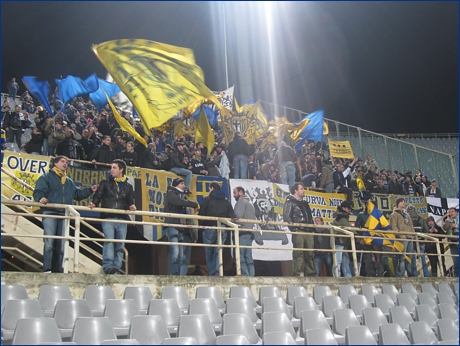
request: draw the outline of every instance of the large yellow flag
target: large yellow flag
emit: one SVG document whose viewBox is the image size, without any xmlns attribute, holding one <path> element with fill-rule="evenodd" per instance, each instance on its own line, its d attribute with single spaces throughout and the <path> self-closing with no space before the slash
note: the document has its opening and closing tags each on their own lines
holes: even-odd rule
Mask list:
<svg viewBox="0 0 460 346">
<path fill-rule="evenodd" d="M 193 51 L 189 49 L 141 39 L 124 39 L 106 42 L 92 47 L 94 52 L 113 78 L 116 83 L 136 108 L 145 130 L 150 134 L 150 129 L 158 127 L 173 117 L 179 110 L 187 107 L 205 98 L 213 102 L 219 109 L 223 108 L 213 93 L 205 84 L 202 70 L 195 62 Z"/>
<path fill-rule="evenodd" d="M 205 112 L 201 106 L 200 115 L 199 113 L 196 128 L 196 132 L 195 143 L 202 142 L 204 146 L 206 146 L 208 153 L 211 153 L 214 147 L 215 136 L 213 131 L 206 116 Z"/>
<path fill-rule="evenodd" d="M 147 147 L 147 143 L 144 138 L 137 133 L 137 132 L 126 119 L 121 116 L 120 115 L 116 109 L 112 102 L 104 90 L 104 93 L 111 108 L 113 112 L 115 119 L 119 125 L 122 130 L 125 131 L 134 136 L 134 138 L 144 145 L 146 147 Z"/>
<path fill-rule="evenodd" d="M 338 141 L 330 140 L 329 138 L 329 144 L 330 156 L 337 158 L 354 158 L 354 154 L 351 145 L 349 141 Z"/>
</svg>

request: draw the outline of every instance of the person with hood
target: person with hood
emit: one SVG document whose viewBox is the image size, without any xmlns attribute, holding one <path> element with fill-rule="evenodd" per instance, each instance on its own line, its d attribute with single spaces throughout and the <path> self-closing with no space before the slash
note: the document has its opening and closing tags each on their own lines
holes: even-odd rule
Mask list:
<svg viewBox="0 0 460 346">
<path fill-rule="evenodd" d="M 420 216 L 417 212 L 415 207 L 411 204 L 407 207 L 407 211 L 411 218 L 413 223 L 414 227 L 419 227 L 421 233 L 429 233 L 430 229 L 428 225 L 427 220 Z M 424 277 L 430 277 L 426 261 L 425 254 L 425 243 L 420 242 L 419 245 L 421 257 L 422 264 L 422 268 Z M 413 265 L 413 271 L 417 269 L 415 263 Z M 414 251 L 416 250 L 416 246 L 414 244 Z"/>
<path fill-rule="evenodd" d="M 229 218 L 234 219 L 235 217 L 234 211 L 232 206 L 221 189 L 221 185 L 217 181 L 213 181 L 210 185 L 210 194 L 203 199 L 198 215 L 207 216 Z M 219 265 L 217 257 L 218 253 L 218 247 L 205 247 L 206 262 L 208 267 L 208 276 L 219 276 Z M 203 233 L 203 244 L 218 244 L 218 230 L 206 228 Z M 200 224 L 203 226 L 208 226 L 217 227 L 217 221 L 200 220 Z M 221 229 L 222 239 L 222 244 L 224 244 L 227 238 L 227 231 Z"/>
<path fill-rule="evenodd" d="M 246 140 L 242 136 L 241 132 L 235 132 L 234 139 L 229 143 L 228 150 L 228 157 L 230 164 L 232 164 L 234 168 L 234 179 L 247 179 L 248 161 L 248 157 L 251 153 L 250 148 Z"/>
<path fill-rule="evenodd" d="M 438 262 L 437 249 L 435 243 L 429 242 L 431 243 L 425 243 L 426 252 L 430 261 L 431 267 L 431 277 L 438 277 L 437 272 L 439 261 Z M 426 220 L 429 229 L 428 233 L 435 235 L 444 235 L 446 234 L 444 230 L 435 223 L 434 217 L 430 216 Z M 447 272 L 445 264 L 445 258 L 443 255 L 441 264 L 445 275 Z M 440 240 L 440 251 L 442 256 L 444 253 L 444 245 Z"/>
<path fill-rule="evenodd" d="M 353 208 L 349 201 L 343 201 L 341 204 L 333 214 L 333 220 L 331 224 L 338 227 L 350 227 L 349 218 L 352 212 Z M 352 274 L 350 266 L 350 258 L 348 252 L 336 252 L 336 261 L 338 268 L 338 277 L 340 277 L 342 272 L 344 277 L 352 277 Z M 351 243 L 349 237 L 336 237 L 335 242 L 335 250 L 351 250 Z M 356 235 L 355 231 L 352 232 Z"/>
<path fill-rule="evenodd" d="M 405 208 L 405 199 L 401 197 L 396 200 L 396 207 L 390 216 L 390 223 L 391 229 L 395 231 L 395 235 L 404 246 L 404 253 L 409 252 L 410 253 L 414 252 L 413 240 L 415 235 L 415 231 L 412 220 Z M 397 255 L 397 262 L 395 266 L 395 272 L 398 277 L 403 277 L 407 269 L 408 278 L 409 277 L 417 276 L 417 272 L 414 273 L 412 263 L 415 263 L 415 255 L 406 255 L 411 259 L 411 263 L 401 255 Z M 401 234 L 398 232 L 405 232 L 411 234 Z"/>
<path fill-rule="evenodd" d="M 233 195 L 236 201 L 234 209 L 234 214 L 237 219 L 245 219 L 256 220 L 254 205 L 251 202 L 250 198 L 246 195 L 243 187 L 239 186 L 233 189 Z M 240 248 L 241 275 L 246 276 L 255 276 L 255 272 L 254 263 L 252 255 L 252 249 L 248 248 Z M 255 237 L 254 232 L 248 231 L 239 231 L 239 245 L 246 246 L 251 246 Z M 246 229 L 254 229 L 254 223 L 240 223 L 240 227 Z"/>
<path fill-rule="evenodd" d="M 283 221 L 293 223 L 313 224 L 313 219 L 310 207 L 308 203 L 304 198 L 304 188 L 303 184 L 296 181 L 290 190 L 290 195 L 287 196 L 284 206 L 283 213 Z M 293 251 L 293 276 L 316 276 L 316 272 L 314 262 L 314 251 Z M 306 232 L 311 233 L 315 233 L 315 228 L 294 226 L 289 226 L 290 232 L 295 232 L 292 236 L 293 249 L 314 249 L 314 238 L 313 234 L 303 234 Z"/>
<path fill-rule="evenodd" d="M 182 214 L 186 214 L 186 208 L 197 208 L 198 204 L 192 201 L 188 201 L 185 194 L 185 181 L 181 178 L 177 178 L 173 180 L 172 185 L 168 187 L 165 197 L 164 204 L 164 213 Z M 170 275 L 180 275 L 180 270 L 183 260 L 183 246 L 175 245 L 170 245 Z M 169 242 L 179 243 L 184 242 L 184 238 L 185 228 L 169 226 L 164 229 Z M 183 218 L 166 217 L 164 222 L 170 224 L 185 225 L 187 220 Z"/>
<path fill-rule="evenodd" d="M 332 193 L 334 188 L 333 171 L 331 162 L 327 159 L 326 159 L 322 161 L 321 166 L 322 167 L 321 172 L 320 179 L 320 183 L 319 188 L 324 188 L 326 193 Z"/>
</svg>

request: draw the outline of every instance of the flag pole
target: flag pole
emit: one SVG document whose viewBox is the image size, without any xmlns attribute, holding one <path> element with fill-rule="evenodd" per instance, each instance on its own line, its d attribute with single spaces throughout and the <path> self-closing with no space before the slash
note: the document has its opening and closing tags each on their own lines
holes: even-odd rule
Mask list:
<svg viewBox="0 0 460 346">
<path fill-rule="evenodd" d="M 224 41 L 224 51 L 225 65 L 226 85 L 226 89 L 230 88 L 229 87 L 228 68 L 227 46 L 226 24 L 225 7 L 225 1 L 222 5 L 223 12 L 223 21 Z"/>
</svg>

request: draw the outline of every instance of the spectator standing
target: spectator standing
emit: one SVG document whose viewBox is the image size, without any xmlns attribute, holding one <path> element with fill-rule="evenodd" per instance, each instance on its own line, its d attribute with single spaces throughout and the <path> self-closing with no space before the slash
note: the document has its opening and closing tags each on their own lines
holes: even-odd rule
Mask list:
<svg viewBox="0 0 460 346">
<path fill-rule="evenodd" d="M 437 187 L 437 182 L 434 178 L 431 182 L 431 187 L 428 187 L 425 191 L 425 196 L 428 197 L 442 198 L 442 194 L 440 188 Z"/>
<path fill-rule="evenodd" d="M 391 174 L 390 180 L 388 188 L 390 194 L 393 194 L 398 195 L 402 194 L 402 187 L 400 183 L 398 182 L 396 174 L 392 173 L 394 174 Z"/>
<path fill-rule="evenodd" d="M 164 169 L 162 161 L 157 157 L 156 148 L 154 143 L 150 143 L 148 146 L 147 150 L 145 151 L 144 152 L 139 160 L 140 166 L 144 168 L 155 169 L 157 170 Z"/>
<path fill-rule="evenodd" d="M 222 150 L 220 154 L 218 154 L 218 149 L 214 148 L 211 153 L 211 154 L 207 159 L 206 166 L 207 164 L 208 170 L 208 176 L 218 177 L 222 177 L 221 176 L 218 166 L 219 167 L 222 157 L 224 152 Z"/>
<path fill-rule="evenodd" d="M 49 203 L 56 204 L 72 205 L 72 200 L 82 200 L 88 197 L 97 190 L 98 185 L 81 189 L 76 186 L 73 180 L 67 177 L 66 173 L 68 165 L 68 159 L 63 156 L 59 156 L 52 159 L 53 168 L 48 172 L 38 178 L 33 195 L 34 201 L 45 205 Z M 64 240 L 60 239 L 44 238 L 43 265 L 43 272 L 53 272 L 62 273 L 62 266 L 64 250 Z M 46 208 L 43 212 L 42 222 L 45 236 L 64 236 L 65 219 L 49 218 L 45 215 L 64 215 L 64 209 L 54 209 Z"/>
<path fill-rule="evenodd" d="M 413 196 L 417 196 L 418 194 L 418 190 L 415 184 L 412 180 L 412 176 L 410 175 L 406 175 L 404 182 L 402 185 L 402 194 L 404 195 Z"/>
<path fill-rule="evenodd" d="M 79 140 L 77 141 L 80 143 L 84 150 L 86 156 L 85 159 L 86 161 L 92 153 L 95 148 L 95 145 L 93 141 L 89 137 L 89 131 L 86 129 L 85 128 L 82 132 L 82 138 Z"/>
<path fill-rule="evenodd" d="M 366 160 L 363 165 L 367 170 L 371 167 L 369 166 L 374 166 L 374 170 L 378 172 L 379 171 L 379 167 L 377 162 L 376 160 L 371 158 L 371 155 L 367 154 L 369 155 L 366 155 Z"/>
<path fill-rule="evenodd" d="M 355 158 L 352 163 L 348 164 L 346 170 L 344 170 L 344 165 L 340 163 L 336 165 L 336 169 L 333 173 L 334 185 L 335 190 L 339 192 L 343 192 L 347 194 L 347 201 L 352 202 L 353 200 L 353 195 L 352 190 L 348 187 L 348 183 L 346 179 L 349 174 L 351 174 L 352 167 L 355 162 L 357 162 Z"/>
<path fill-rule="evenodd" d="M 332 165 L 330 161 L 326 159 L 322 161 L 321 165 L 322 169 L 321 168 L 320 184 L 319 188 L 324 188 L 326 193 L 332 193 L 334 189 L 334 183 Z"/>
<path fill-rule="evenodd" d="M 458 236 L 459 234 L 459 217 L 457 209 L 453 208 L 449 208 L 448 212 L 447 217 L 443 224 L 443 229 L 447 235 L 451 235 Z M 454 277 L 458 277 L 458 268 L 459 264 L 458 249 L 458 238 L 451 238 L 447 240 L 451 243 L 449 244 L 450 248 L 451 254 L 456 256 L 452 258 L 454 265 Z"/>
<path fill-rule="evenodd" d="M 174 166 L 171 171 L 181 176 L 185 176 L 185 191 L 184 189 L 185 194 L 190 194 L 190 187 L 192 180 L 192 172 L 189 168 L 188 163 L 184 165 L 184 157 L 188 155 L 185 150 L 185 144 L 182 142 L 176 142 L 174 145 L 176 149 L 172 152 L 171 157 Z"/>
<path fill-rule="evenodd" d="M 315 264 L 316 276 L 321 276 L 322 267 L 325 266 L 326 270 L 326 276 L 331 277 L 333 276 L 332 269 L 332 265 L 333 265 L 331 252 L 314 251 L 314 260 Z M 315 228 L 315 233 L 319 234 L 314 236 L 314 249 L 332 249 L 331 240 L 332 238 L 328 236 L 322 236 L 322 234 L 330 234 L 330 230 L 326 228 Z M 324 220 L 320 217 L 315 217 L 315 225 L 324 225 Z"/>
<path fill-rule="evenodd" d="M 83 148 L 79 142 L 75 138 L 75 134 L 72 130 L 66 131 L 66 137 L 63 141 L 59 142 L 56 148 L 56 155 L 61 156 L 65 156 L 70 159 L 83 160 L 85 157 L 85 153 Z"/>
<path fill-rule="evenodd" d="M 352 204 L 348 201 L 343 201 L 339 207 L 338 205 L 337 211 L 333 213 L 333 220 L 331 224 L 335 226 L 342 227 L 350 227 L 349 218 L 351 213 L 353 209 Z M 344 277 L 352 277 L 352 273 L 350 267 L 350 262 L 349 253 L 345 252 L 336 252 L 336 261 L 338 268 L 338 277 L 340 277 L 342 273 Z M 335 241 L 335 250 L 351 250 L 351 243 L 349 238 L 342 237 L 338 237 Z M 355 230 L 352 232 L 356 234 Z"/>
<path fill-rule="evenodd" d="M 48 133 L 48 151 L 47 155 L 50 156 L 54 156 L 55 154 L 56 148 L 58 144 L 66 138 L 66 136 L 65 132 L 63 128 L 63 123 L 55 120 L 55 118 L 48 118 L 48 122 L 45 128 L 45 132 Z"/>
<path fill-rule="evenodd" d="M 210 194 L 203 199 L 198 215 L 207 216 L 229 218 L 234 219 L 235 217 L 234 211 L 232 206 L 221 189 L 220 185 L 217 181 L 213 181 L 210 185 Z M 208 276 L 219 276 L 218 249 L 217 247 L 205 247 L 206 261 L 208 268 Z M 218 244 L 217 230 L 206 228 L 203 233 L 203 244 Z M 210 226 L 217 227 L 217 221 L 200 220 L 200 224 L 203 226 Z M 221 230 L 222 238 L 222 244 L 224 244 L 227 238 L 227 230 Z"/>
<path fill-rule="evenodd" d="M 101 203 L 101 208 L 128 210 L 135 211 L 134 196 L 133 186 L 128 183 L 126 173 L 126 164 L 121 160 L 117 159 L 112 162 L 111 167 L 111 173 L 110 177 L 102 182 L 97 190 L 89 207 L 93 208 Z M 124 252 L 124 243 L 118 242 L 114 243 L 108 242 L 104 242 L 102 254 L 102 266 L 105 274 L 120 274 Z M 108 220 L 101 223 L 104 235 L 106 239 L 110 239 L 125 240 L 127 233 L 127 223 L 112 222 L 109 220 L 128 220 L 128 215 L 124 214 L 101 213 L 101 218 Z"/>
<path fill-rule="evenodd" d="M 102 142 L 101 146 L 95 148 L 91 156 L 90 155 L 90 159 L 94 164 L 99 163 L 112 163 L 115 159 L 115 153 L 112 148 L 111 145 L 111 137 L 109 136 L 104 136 Z"/>
<path fill-rule="evenodd" d="M 3 121 L 3 127 L 6 131 L 7 137 L 7 143 L 12 143 L 17 142 L 18 149 L 22 148 L 22 132 L 24 127 L 26 126 L 24 116 L 21 110 L 21 106 L 16 104 L 14 112 L 10 113 L 6 111 Z"/>
<path fill-rule="evenodd" d="M 431 264 L 431 277 L 438 277 L 437 271 L 439 263 L 437 253 L 436 245 L 433 243 L 425 243 L 425 249 Z M 429 234 L 438 235 L 444 235 L 447 233 L 443 229 L 436 224 L 434 219 L 431 215 L 426 219 L 429 230 Z M 445 276 L 447 272 L 445 264 L 445 258 L 443 255 L 441 263 Z M 442 256 L 444 253 L 444 245 L 440 240 L 440 251 Z"/>
<path fill-rule="evenodd" d="M 186 208 L 197 208 L 198 204 L 195 202 L 187 200 L 185 192 L 185 181 L 181 178 L 177 178 L 173 180 L 172 185 L 168 187 L 165 198 L 164 205 L 164 212 L 174 214 L 186 214 Z M 180 275 L 180 270 L 183 260 L 183 246 L 177 245 L 170 245 L 170 275 Z M 184 230 L 180 227 L 169 226 L 164 229 L 169 242 L 182 243 L 184 242 Z M 165 223 L 177 225 L 186 225 L 186 219 L 184 218 L 165 217 Z"/>
<path fill-rule="evenodd" d="M 250 148 L 247 142 L 242 136 L 240 132 L 236 132 L 233 139 L 230 143 L 228 147 L 228 157 L 230 164 L 233 164 L 234 169 L 234 173 L 233 175 L 234 179 L 247 179 L 248 161 L 248 157 L 251 153 L 250 152 Z"/>
<path fill-rule="evenodd" d="M 7 83 L 7 88 L 9 93 L 9 97 L 11 97 L 16 104 L 16 96 L 19 89 L 19 85 L 16 81 L 16 78 L 12 78 L 12 80 Z"/>
<path fill-rule="evenodd" d="M 294 150 L 283 141 L 281 141 L 278 150 L 275 155 L 274 162 L 277 167 L 279 167 L 280 175 L 280 179 L 282 184 L 288 184 L 290 189 L 293 185 L 295 181 L 295 166 L 294 162 L 296 161 L 296 154 Z"/>
<path fill-rule="evenodd" d="M 120 156 L 121 160 L 123 160 L 127 166 L 131 166 L 132 167 L 137 165 L 137 154 L 134 150 L 134 142 L 130 141 L 126 143 L 126 150 L 122 152 Z"/>
<path fill-rule="evenodd" d="M 233 195 L 236 201 L 234 212 L 236 218 L 239 219 L 256 220 L 254 205 L 251 203 L 250 198 L 246 195 L 243 187 L 239 186 L 233 189 Z M 241 275 L 246 276 L 255 276 L 255 269 L 252 254 L 252 249 L 248 248 L 240 248 Z M 254 232 L 248 231 L 239 231 L 239 245 L 244 246 L 252 246 L 254 238 Z M 253 229 L 255 224 L 251 223 L 240 223 L 240 227 L 246 229 Z"/>
<path fill-rule="evenodd" d="M 42 147 L 44 139 L 43 135 L 38 127 L 37 126 L 33 128 L 31 139 L 26 143 L 24 148 L 26 152 L 30 154 L 41 155 L 42 151 Z"/>
<path fill-rule="evenodd" d="M 290 190 L 290 195 L 287 196 L 283 211 L 283 218 L 284 222 L 309 224 L 313 224 L 313 219 L 310 207 L 308 203 L 304 198 L 304 187 L 302 183 L 296 181 Z M 311 251 L 293 251 L 293 276 L 315 276 L 316 272 L 314 262 L 314 253 Z M 291 232 L 295 232 L 292 236 L 292 241 L 294 249 L 312 249 L 314 246 L 314 236 L 304 234 L 305 232 L 314 233 L 316 229 L 309 227 L 288 226 Z"/>
</svg>

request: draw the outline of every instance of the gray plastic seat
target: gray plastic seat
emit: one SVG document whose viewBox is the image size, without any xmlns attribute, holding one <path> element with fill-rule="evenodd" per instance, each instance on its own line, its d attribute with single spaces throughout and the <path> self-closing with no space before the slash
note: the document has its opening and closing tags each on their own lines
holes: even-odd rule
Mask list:
<svg viewBox="0 0 460 346">
<path fill-rule="evenodd" d="M 114 330 L 117 337 L 128 337 L 129 329 L 132 317 L 139 315 L 139 309 L 137 305 L 133 299 L 108 299 L 105 306 L 104 317 L 108 317 L 112 324 Z"/>
<path fill-rule="evenodd" d="M 217 337 L 216 342 L 217 345 L 250 345 L 249 341 L 246 336 L 242 335 L 221 335 Z"/>
<path fill-rule="evenodd" d="M 374 336 L 371 332 L 367 326 L 351 326 L 346 328 L 345 337 L 345 345 L 356 345 L 358 344 L 363 345 L 377 345 L 377 343 Z"/>
<path fill-rule="evenodd" d="M 68 286 L 64 285 L 59 285 L 53 286 L 47 285 L 43 285 L 40 289 L 38 297 L 38 300 L 43 310 L 45 317 L 52 317 L 54 313 L 55 306 L 57 301 L 61 299 L 73 299 L 72 295 Z"/>
<path fill-rule="evenodd" d="M 31 317 L 44 317 L 42 309 L 38 300 L 24 299 L 9 299 L 6 303 L 2 316 L 1 325 L 2 337 L 2 341 L 4 342 L 13 338 L 14 331 L 18 320 L 22 318 Z"/>
<path fill-rule="evenodd" d="M 241 313 L 227 313 L 223 315 L 222 328 L 222 335 L 232 335 L 237 334 L 246 336 L 250 344 L 261 344 L 262 342 L 253 324 L 248 315 Z"/>
<path fill-rule="evenodd" d="M 63 340 L 71 338 L 75 322 L 77 318 L 82 317 L 93 317 L 88 302 L 85 300 L 58 300 L 56 304 L 53 317 L 57 324 L 61 337 Z"/>
<path fill-rule="evenodd" d="M 136 340 L 132 339 L 108 339 L 110 340 L 105 340 L 101 342 L 101 345 L 137 345 L 141 344 Z"/>
<path fill-rule="evenodd" d="M 174 299 L 152 299 L 149 304 L 148 315 L 156 315 L 161 316 L 165 323 L 170 334 L 171 335 L 177 335 L 177 331 L 181 314 L 180 308 L 177 303 Z"/>
<path fill-rule="evenodd" d="M 452 319 L 458 326 L 459 317 L 458 312 L 455 308 L 454 305 L 443 303 L 439 304 L 438 303 L 439 314 L 439 318 L 442 319 L 448 318 Z"/>
<path fill-rule="evenodd" d="M 426 292 L 422 292 L 424 293 L 419 293 L 417 297 L 417 301 L 418 305 L 426 304 L 428 305 L 434 310 L 437 315 L 438 313 L 438 307 L 434 297 L 432 297 L 430 293 Z"/>
<path fill-rule="evenodd" d="M 359 321 L 362 321 L 362 313 L 363 309 L 372 307 L 373 306 L 367 299 L 364 295 L 350 295 L 349 298 L 348 308 L 352 309 Z"/>
<path fill-rule="evenodd" d="M 401 287 L 401 293 L 406 293 L 410 294 L 413 299 L 415 300 L 417 297 L 418 292 L 413 284 L 402 284 Z"/>
<path fill-rule="evenodd" d="M 263 306 L 264 302 L 264 298 L 269 297 L 279 297 L 283 299 L 281 293 L 277 287 L 271 286 L 261 286 L 263 287 L 259 287 L 259 291 L 258 302 L 259 305 Z"/>
<path fill-rule="evenodd" d="M 454 292 L 448 283 L 439 283 L 437 284 L 438 290 L 438 292 L 441 292 L 446 291 L 450 293 L 453 297 L 455 297 L 455 293 Z"/>
<path fill-rule="evenodd" d="M 459 282 L 457 281 L 458 282 L 454 282 L 453 285 L 453 289 L 454 293 L 457 297 L 458 299 L 459 293 Z"/>
<path fill-rule="evenodd" d="M 448 318 L 444 318 L 439 320 L 438 320 L 436 325 L 437 327 L 437 336 L 439 341 L 446 341 L 453 340 L 457 342 L 458 345 L 459 339 L 459 330 L 458 326 L 452 319 Z"/>
<path fill-rule="evenodd" d="M 382 290 L 383 295 L 384 294 L 388 294 L 395 303 L 397 299 L 397 296 L 399 293 L 398 289 L 392 284 L 385 284 L 381 286 Z"/>
<path fill-rule="evenodd" d="M 352 285 L 339 285 L 338 289 L 338 293 L 344 305 L 348 308 L 349 298 L 349 296 L 354 295 L 358 295 L 358 294 L 354 286 Z"/>
<path fill-rule="evenodd" d="M 322 306 L 322 310 L 329 324 L 332 325 L 333 314 L 334 310 L 339 309 L 346 309 L 346 307 L 342 300 L 339 296 L 325 296 L 323 297 Z"/>
<path fill-rule="evenodd" d="M 139 309 L 139 313 L 146 316 L 150 300 L 155 299 L 149 287 L 145 286 L 127 286 L 124 291 L 123 299 L 133 299 L 136 303 Z"/>
<path fill-rule="evenodd" d="M 438 292 L 436 295 L 436 300 L 438 304 L 445 303 L 453 305 L 453 306 L 457 304 L 456 303 L 449 292 L 445 291 L 441 291 L 443 292 Z"/>
<path fill-rule="evenodd" d="M 117 339 L 116 335 L 111 322 L 108 317 L 79 317 L 75 322 L 75 324 L 71 340 L 72 341 L 78 344 L 88 344 L 97 345 L 106 340 Z"/>
<path fill-rule="evenodd" d="M 294 345 L 298 344 L 296 342 L 290 333 L 286 332 L 268 332 L 263 335 L 263 344 L 266 345 Z"/>
<path fill-rule="evenodd" d="M 265 333 L 270 332 L 286 332 L 290 333 L 297 343 L 303 343 L 304 339 L 298 337 L 288 317 L 285 313 L 281 312 L 267 312 L 262 314 L 262 325 L 261 332 L 262 338 Z"/>
<path fill-rule="evenodd" d="M 406 335 L 402 329 L 398 324 L 394 323 L 390 323 L 388 324 L 384 324 L 379 327 L 379 345 L 411 345 Z"/>
<path fill-rule="evenodd" d="M 372 334 L 375 338 L 377 340 L 378 340 L 378 336 L 379 330 L 380 325 L 388 323 L 387 318 L 383 314 L 379 308 L 373 307 L 375 308 L 367 308 L 363 309 L 363 316 L 362 314 L 363 320 L 362 318 L 363 325 L 367 326 Z"/>
<path fill-rule="evenodd" d="M 260 330 L 262 322 L 257 315 L 253 306 L 250 300 L 246 298 L 228 298 L 226 305 L 226 314 L 231 313 L 242 313 L 248 315 L 252 322 L 256 330 Z"/>
<path fill-rule="evenodd" d="M 178 337 L 193 337 L 197 340 L 199 344 L 216 344 L 216 335 L 209 319 L 206 315 L 184 315 L 180 317 L 178 329 Z"/>
<path fill-rule="evenodd" d="M 315 301 L 312 297 L 307 297 L 299 296 L 294 298 L 293 312 L 293 316 L 296 318 L 300 319 L 302 311 L 306 311 L 319 310 L 319 309 Z"/>
<path fill-rule="evenodd" d="M 437 293 L 438 293 L 437 291 L 431 283 L 422 283 L 421 286 L 421 292 L 424 293 L 428 293 L 433 297 L 431 298 L 435 298 Z"/>
<path fill-rule="evenodd" d="M 413 318 L 410 314 L 405 306 L 397 306 L 390 308 L 389 317 L 389 323 L 395 323 L 401 326 L 401 327 L 408 337 L 409 333 L 409 327 L 410 323 L 414 322 Z"/>
<path fill-rule="evenodd" d="M 389 309 L 395 305 L 394 301 L 391 298 L 388 294 L 378 294 L 374 296 L 374 307 L 377 307 L 381 309 L 383 314 L 388 317 L 389 313 Z"/>
<path fill-rule="evenodd" d="M 83 299 L 87 301 L 90 307 L 92 313 L 94 317 L 103 317 L 106 301 L 109 299 L 115 299 L 114 292 L 110 286 L 102 286 L 90 285 L 86 286 L 84 294 Z"/>
<path fill-rule="evenodd" d="M 416 307 L 415 320 L 418 321 L 426 321 L 430 327 L 434 330 L 436 330 L 436 323 L 438 319 L 435 312 L 434 311 L 428 304 L 422 304 L 417 306 Z"/>
<path fill-rule="evenodd" d="M 345 332 L 347 327 L 352 326 L 359 326 L 360 323 L 353 311 L 354 310 L 348 309 L 338 309 L 333 312 L 333 318 L 332 331 L 336 334 L 340 335 L 345 336 Z"/>
<path fill-rule="evenodd" d="M 269 312 L 284 312 L 291 322 L 293 327 L 296 329 L 300 326 L 300 319 L 297 319 L 293 317 L 287 305 L 282 297 L 265 297 L 264 300 L 262 307 L 262 313 Z"/>
<path fill-rule="evenodd" d="M 25 286 L 21 285 L 2 285 L 1 288 L 1 309 L 2 313 L 5 306 L 7 301 L 11 299 L 29 299 L 29 297 L 26 289 Z"/>
<path fill-rule="evenodd" d="M 305 338 L 305 331 L 311 329 L 321 329 L 325 328 L 330 330 L 331 328 L 322 311 L 316 310 L 304 310 L 301 314 L 301 322 L 299 330 L 299 336 Z"/>
<path fill-rule="evenodd" d="M 184 287 L 176 286 L 166 286 L 162 288 L 161 295 L 161 299 L 175 299 L 181 311 L 181 314 L 184 315 L 188 314 L 189 304 L 190 300 L 188 295 L 187 292 Z"/>
<path fill-rule="evenodd" d="M 261 314 L 262 308 L 257 302 L 250 288 L 245 286 L 231 286 L 230 289 L 229 294 L 229 298 L 246 298 L 250 301 L 252 305 L 255 310 L 256 314 Z"/>
<path fill-rule="evenodd" d="M 417 321 L 409 324 L 409 337 L 412 344 L 437 344 L 438 340 L 435 334 L 426 321 Z"/>
<path fill-rule="evenodd" d="M 320 328 L 318 329 L 310 329 L 306 330 L 305 335 L 305 344 L 308 345 L 338 345 L 337 341 L 332 333 L 330 329 L 324 328 Z"/>
<path fill-rule="evenodd" d="M 332 296 L 334 295 L 331 290 L 329 286 L 314 286 L 313 291 L 313 297 L 317 305 L 320 307 L 322 306 L 322 300 L 324 296 Z"/>
<path fill-rule="evenodd" d="M 405 306 L 409 313 L 413 316 L 415 315 L 415 312 L 416 302 L 409 293 L 402 293 L 397 296 L 397 306 Z"/>
<path fill-rule="evenodd" d="M 222 321 L 222 317 L 216 304 L 214 300 L 210 298 L 197 298 L 190 300 L 189 311 L 189 315 L 197 315 L 202 314 L 208 316 L 209 319 L 214 330 L 219 335 L 221 331 Z"/>
<path fill-rule="evenodd" d="M 162 344 L 163 345 L 198 345 L 198 342 L 196 338 L 192 337 L 178 337 L 176 338 L 169 338 L 164 340 Z"/>
<path fill-rule="evenodd" d="M 306 287 L 300 286 L 289 286 L 288 288 L 287 286 L 286 300 L 286 304 L 287 302 L 288 306 L 293 306 L 294 308 L 295 298 L 298 297 L 309 297 L 308 293 L 305 288 Z"/>
<path fill-rule="evenodd" d="M 44 342 L 62 342 L 56 322 L 53 318 L 45 317 L 26 317 L 18 320 L 14 333 L 12 341 L 12 344 L 36 344 Z"/>
<path fill-rule="evenodd" d="M 170 337 L 167 327 L 161 316 L 155 315 L 140 315 L 132 317 L 128 334 L 128 338 L 137 340 L 141 344 L 160 344 L 166 339 Z"/>
<path fill-rule="evenodd" d="M 195 298 L 210 298 L 214 300 L 218 308 L 220 313 L 223 314 L 225 313 L 226 305 L 221 294 L 221 293 L 217 287 L 212 287 L 202 286 L 196 288 L 196 294 Z"/>
<path fill-rule="evenodd" d="M 364 295 L 368 301 L 372 304 L 374 304 L 375 298 L 374 300 L 375 295 L 379 294 L 379 293 L 376 287 L 372 285 L 362 285 L 360 290 L 360 294 Z"/>
</svg>

